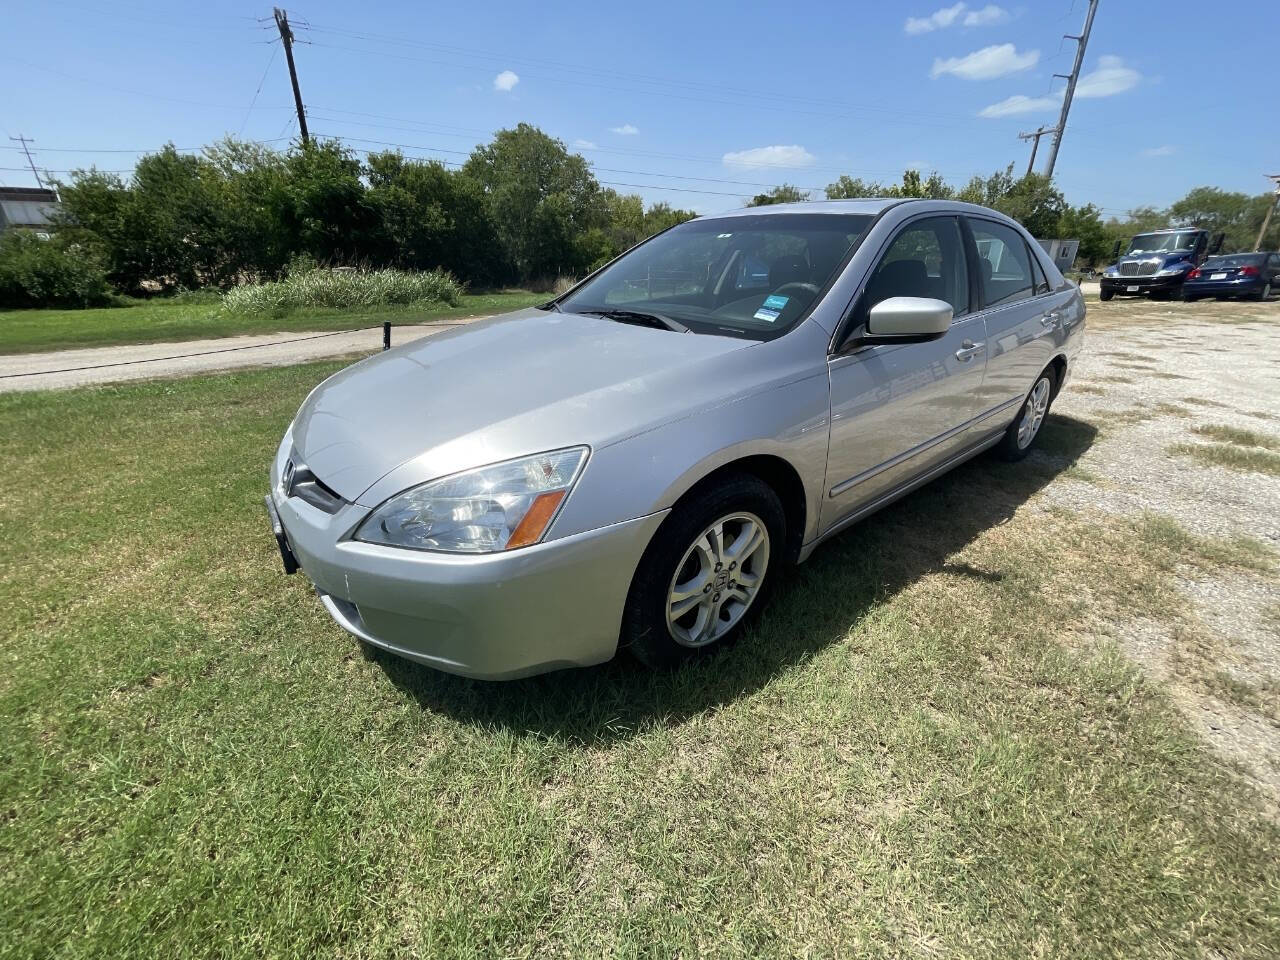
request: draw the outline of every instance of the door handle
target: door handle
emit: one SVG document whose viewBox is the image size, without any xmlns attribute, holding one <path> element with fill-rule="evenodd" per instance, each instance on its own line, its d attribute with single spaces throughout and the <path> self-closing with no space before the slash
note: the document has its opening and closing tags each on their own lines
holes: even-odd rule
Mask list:
<svg viewBox="0 0 1280 960">
<path fill-rule="evenodd" d="M 1041 324 L 1046 327 L 1051 327 L 1057 325 L 1061 319 L 1061 314 L 1057 311 L 1049 311 L 1043 315 L 1040 319 Z"/>
<path fill-rule="evenodd" d="M 960 349 L 955 352 L 956 359 L 962 362 L 968 362 L 985 348 L 985 343 L 981 342 L 975 343 L 970 340 L 964 340 Z"/>
</svg>

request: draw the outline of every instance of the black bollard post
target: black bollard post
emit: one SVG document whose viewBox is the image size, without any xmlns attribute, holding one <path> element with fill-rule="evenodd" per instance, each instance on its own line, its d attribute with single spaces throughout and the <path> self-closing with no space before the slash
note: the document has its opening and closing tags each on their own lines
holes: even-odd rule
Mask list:
<svg viewBox="0 0 1280 960">
<path fill-rule="evenodd" d="M 390 349 L 391 343 L 391 321 L 384 321 L 383 326 L 383 350 L 385 351 Z"/>
</svg>

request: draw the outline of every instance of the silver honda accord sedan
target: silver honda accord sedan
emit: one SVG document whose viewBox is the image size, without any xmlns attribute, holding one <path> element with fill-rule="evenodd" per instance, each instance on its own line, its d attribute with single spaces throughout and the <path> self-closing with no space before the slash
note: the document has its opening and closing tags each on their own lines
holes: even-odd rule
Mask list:
<svg viewBox="0 0 1280 960">
<path fill-rule="evenodd" d="M 284 436 L 270 471 L 269 513 L 286 571 L 303 570 L 337 624 L 367 643 L 445 671 L 493 680 L 606 661 L 622 646 L 655 667 L 679 663 L 726 644 L 765 604 L 783 565 L 804 561 L 820 542 L 988 447 L 1009 461 L 1025 457 L 1082 347 L 1083 298 L 1021 226 L 993 210 L 942 200 L 857 200 L 778 205 L 698 218 L 650 238 L 545 305 L 479 321 L 366 359 L 330 377 L 311 392 Z"/>
</svg>

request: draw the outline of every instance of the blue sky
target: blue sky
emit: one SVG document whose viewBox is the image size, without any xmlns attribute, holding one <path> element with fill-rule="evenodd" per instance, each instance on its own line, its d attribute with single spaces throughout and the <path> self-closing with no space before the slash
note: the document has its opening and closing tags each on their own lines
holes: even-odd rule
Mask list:
<svg viewBox="0 0 1280 960">
<path fill-rule="evenodd" d="M 895 181 L 907 165 L 957 181 L 1013 163 L 1022 171 L 1030 150 L 1016 134 L 1053 122 L 1074 46 L 1060 35 L 1080 31 L 1086 0 L 1049 0 L 1035 4 L 827 2 L 796 7 L 736 2 L 611 4 L 342 2 L 301 0 L 289 13 L 299 40 L 295 55 L 312 134 L 341 135 L 357 150 L 401 143 L 406 153 L 457 162 L 499 127 L 534 122 L 592 161 L 599 179 L 625 191 L 705 212 L 734 208 L 763 187 L 785 181 L 819 189 L 842 174 Z M 49 0 L 6 4 L 7 55 L 0 59 L 0 133 L 33 137 L 37 165 L 55 171 L 94 164 L 103 169 L 128 169 L 138 152 L 167 142 L 191 149 L 230 133 L 283 144 L 296 133 L 285 65 L 266 3 L 109 4 Z M 1279 21 L 1270 3 L 1238 3 L 1214 15 L 1204 3 L 1102 0 L 1056 175 L 1069 201 L 1098 203 L 1109 216 L 1141 204 L 1165 205 L 1201 183 L 1258 194 L 1269 186 L 1262 175 L 1280 171 L 1280 124 L 1275 123 L 1273 42 Z M 4 149 L 0 183 L 34 184 L 20 152 Z"/>
</svg>

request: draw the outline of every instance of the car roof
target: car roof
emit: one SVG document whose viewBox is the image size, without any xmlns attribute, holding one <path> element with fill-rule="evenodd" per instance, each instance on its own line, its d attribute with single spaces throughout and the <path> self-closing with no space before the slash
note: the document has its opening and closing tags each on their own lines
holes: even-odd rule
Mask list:
<svg viewBox="0 0 1280 960">
<path fill-rule="evenodd" d="M 747 207 L 718 213 L 702 215 L 699 219 L 715 219 L 748 215 L 777 215 L 798 213 L 841 214 L 854 214 L 877 215 L 890 206 L 903 201 L 893 198 L 860 198 L 862 199 L 808 201 Z"/>
<path fill-rule="evenodd" d="M 1173 234 L 1178 234 L 1190 232 L 1208 232 L 1203 228 L 1185 227 L 1179 228 L 1163 228 L 1155 230 L 1150 230 L 1138 231 L 1138 235 Z"/>
<path fill-rule="evenodd" d="M 968 213 L 1012 221 L 1006 215 L 989 208 L 957 200 L 926 198 L 894 198 L 890 197 L 807 201 L 756 206 L 699 216 L 699 220 L 711 220 L 728 217 L 785 215 L 790 214 L 817 214 L 878 215 L 893 207 L 911 205 L 913 209 L 922 209 L 926 212 Z"/>
</svg>

